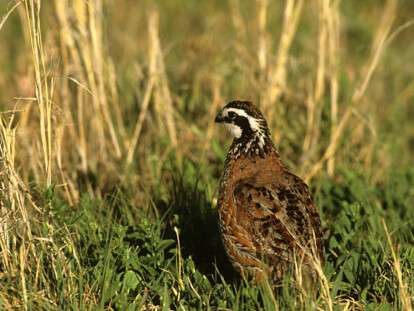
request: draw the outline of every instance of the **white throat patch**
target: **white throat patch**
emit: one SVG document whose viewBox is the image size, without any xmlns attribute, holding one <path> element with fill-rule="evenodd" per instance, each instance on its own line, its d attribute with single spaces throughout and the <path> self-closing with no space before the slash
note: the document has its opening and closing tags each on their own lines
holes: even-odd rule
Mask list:
<svg viewBox="0 0 414 311">
<path fill-rule="evenodd" d="M 240 138 L 242 134 L 242 129 L 238 126 L 234 124 L 228 123 L 224 123 L 225 128 L 236 138 Z"/>
</svg>

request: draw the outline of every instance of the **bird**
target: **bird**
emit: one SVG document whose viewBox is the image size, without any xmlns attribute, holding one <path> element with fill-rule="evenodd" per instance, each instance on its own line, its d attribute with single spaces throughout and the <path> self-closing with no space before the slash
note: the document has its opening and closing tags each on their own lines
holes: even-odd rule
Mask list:
<svg viewBox="0 0 414 311">
<path fill-rule="evenodd" d="M 320 218 L 308 186 L 301 178 L 290 172 L 282 160 L 272 140 L 266 120 L 258 108 L 251 101 L 233 100 L 223 107 L 215 118 L 215 122 L 223 124 L 234 138 L 227 154 L 220 182 L 217 202 L 218 218 L 222 242 L 226 253 L 236 271 L 242 276 L 260 282 L 266 279 L 274 283 L 280 282 L 289 269 L 292 269 L 297 262 L 315 277 L 315 271 L 311 267 L 312 258 L 323 262 L 324 253 L 322 232 Z"/>
</svg>

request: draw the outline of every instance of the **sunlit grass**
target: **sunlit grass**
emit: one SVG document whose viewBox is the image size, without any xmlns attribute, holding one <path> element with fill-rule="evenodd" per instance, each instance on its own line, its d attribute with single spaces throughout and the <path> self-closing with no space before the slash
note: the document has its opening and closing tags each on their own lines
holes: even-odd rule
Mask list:
<svg viewBox="0 0 414 311">
<path fill-rule="evenodd" d="M 311 310 L 363 309 L 412 310 L 414 281 L 413 190 L 413 89 L 411 65 L 414 5 L 409 1 L 306 1 L 302 0 L 270 1 L 178 1 L 148 2 L 61 0 L 48 1 L 26 0 L 0 3 L 0 105 L 1 109 L 0 140 L 0 303 L 3 309 L 136 309 Z M 223 252 L 216 221 L 216 190 L 229 140 L 212 122 L 218 108 L 233 98 L 251 99 L 261 106 L 271 125 L 273 135 L 284 161 L 310 182 L 322 219 L 326 240 L 326 262 L 315 262 L 319 286 L 306 287 L 299 267 L 273 292 L 240 279 L 231 268 Z"/>
</svg>

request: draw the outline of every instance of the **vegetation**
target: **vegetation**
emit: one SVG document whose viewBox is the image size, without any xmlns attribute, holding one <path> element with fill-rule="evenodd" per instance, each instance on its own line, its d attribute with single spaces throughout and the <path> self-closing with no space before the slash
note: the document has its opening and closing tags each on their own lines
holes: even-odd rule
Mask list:
<svg viewBox="0 0 414 311">
<path fill-rule="evenodd" d="M 414 152 L 413 24 L 414 4 L 411 0 L 362 1 L 352 0 L 220 1 L 180 1 L 19 0 L 0 2 L 0 103 L 1 111 L 0 134 L 0 309 L 61 310 L 167 310 L 172 309 L 253 310 L 343 310 L 412 310 L 414 290 Z M 285 162 L 311 185 L 322 219 L 326 240 L 326 260 L 318 274 L 318 287 L 305 287 L 299 271 L 292 272 L 274 293 L 240 279 L 228 264 L 219 238 L 216 220 L 217 187 L 230 137 L 214 125 L 214 117 L 219 108 L 234 97 L 258 102 L 269 120 L 276 143 Z"/>
</svg>

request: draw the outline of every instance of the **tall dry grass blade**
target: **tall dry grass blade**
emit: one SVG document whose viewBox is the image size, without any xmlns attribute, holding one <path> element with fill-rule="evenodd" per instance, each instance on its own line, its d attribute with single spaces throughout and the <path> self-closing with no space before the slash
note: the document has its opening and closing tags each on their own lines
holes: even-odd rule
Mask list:
<svg viewBox="0 0 414 311">
<path fill-rule="evenodd" d="M 155 54 L 150 53 L 149 72 L 150 70 L 149 76 L 150 75 L 146 90 L 144 96 L 142 103 L 141 108 L 134 130 L 130 145 L 128 149 L 127 156 L 127 165 L 130 165 L 132 163 L 134 155 L 139 139 L 143 125 L 148 109 L 155 82 L 155 59 L 150 56 Z"/>
<path fill-rule="evenodd" d="M 247 36 L 246 31 L 245 23 L 244 23 L 242 15 L 240 11 L 240 1 L 238 0 L 229 0 L 229 6 L 230 8 L 232 21 L 233 25 L 236 30 L 236 34 L 239 38 L 244 40 Z"/>
<path fill-rule="evenodd" d="M 75 82 L 79 86 L 74 93 L 66 91 L 60 94 L 63 102 L 68 102 L 64 95 L 68 94 L 77 103 L 77 107 L 73 105 L 65 105 L 67 117 L 69 121 L 73 120 L 72 114 L 77 117 L 76 122 L 78 133 L 71 130 L 70 134 L 75 141 L 81 160 L 81 167 L 84 172 L 98 163 L 113 158 L 119 159 L 122 154 L 122 147 L 112 116 L 113 112 L 116 116 L 119 128 L 124 126 L 122 118 L 118 112 L 118 101 L 113 100 L 110 107 L 108 97 L 111 90 L 111 99 L 117 99 L 113 78 L 110 73 L 112 62 L 105 52 L 103 33 L 103 2 L 94 0 L 87 2 L 80 0 L 71 1 L 65 0 L 54 0 L 54 11 L 59 27 L 60 51 L 63 61 L 61 66 L 65 79 Z M 88 156 L 97 154 L 100 156 L 92 159 Z"/>
<path fill-rule="evenodd" d="M 78 80 L 87 81 L 83 74 L 80 56 L 76 47 L 72 29 L 66 14 L 69 9 L 67 0 L 60 1 L 54 1 L 54 10 L 58 24 L 59 44 L 62 62 L 62 76 L 65 78 L 61 80 L 60 91 L 60 100 L 66 124 L 70 124 L 74 126 L 65 127 L 62 134 L 66 139 L 61 141 L 69 140 L 74 142 L 75 148 L 78 152 L 80 160 L 80 167 L 83 172 L 86 172 L 88 167 L 88 151 L 86 146 L 85 127 L 83 120 L 83 109 L 82 90 L 87 91 L 89 95 L 93 96 L 91 90 L 85 85 Z M 73 82 L 82 89 L 77 90 L 76 106 L 77 110 L 78 122 L 76 123 L 75 110 L 71 102 L 71 93 L 69 89 L 69 82 Z M 77 68 L 77 71 L 81 78 L 76 78 L 72 76 L 72 68 Z M 62 155 L 57 156 L 64 162 Z"/>
<path fill-rule="evenodd" d="M 42 32 L 40 22 L 41 17 L 40 16 L 41 2 L 38 0 L 24 0 L 25 8 L 26 20 L 31 45 L 33 66 L 34 66 L 35 80 L 35 93 L 40 115 L 40 134 L 43 153 L 44 169 L 46 177 L 46 186 L 50 186 L 52 182 L 52 99 L 52 94 L 50 92 L 50 88 L 49 75 L 46 69 L 46 63 L 42 40 Z"/>
<path fill-rule="evenodd" d="M 322 103 L 320 101 L 325 92 L 326 65 L 327 61 L 327 47 L 328 27 L 327 18 L 329 2 L 325 0 L 319 0 L 317 5 L 318 13 L 318 24 L 319 28 L 318 37 L 318 62 L 314 89 L 308 97 L 306 102 L 307 104 L 307 126 L 306 133 L 303 145 L 303 153 L 306 154 L 305 159 L 310 159 L 311 148 L 316 146 L 319 135 L 320 112 Z"/>
<path fill-rule="evenodd" d="M 204 153 L 211 146 L 211 142 L 216 125 L 214 121 L 214 118 L 220 106 L 224 101 L 221 93 L 221 89 L 222 81 L 219 75 L 214 75 L 212 79 L 211 85 L 212 93 L 212 102 L 208 110 L 207 116 L 208 118 L 208 124 L 204 141 L 203 148 Z"/>
<path fill-rule="evenodd" d="M 409 293 L 407 284 L 405 283 L 403 279 L 403 275 L 399 258 L 398 258 L 393 245 L 388 229 L 384 220 L 382 218 L 382 222 L 387 238 L 393 261 L 393 268 L 394 272 L 397 277 L 398 280 L 399 290 L 402 306 L 404 311 L 413 311 L 412 304 L 411 300 L 413 296 Z"/>
<path fill-rule="evenodd" d="M 121 138 L 124 139 L 124 146 L 126 145 L 125 140 L 127 136 L 124 120 L 123 121 L 122 107 L 120 103 L 117 85 L 117 78 L 116 74 L 115 65 L 112 59 L 108 59 L 107 69 L 108 73 L 108 80 L 107 82 L 109 90 L 110 100 L 107 101 L 114 103 L 112 106 L 114 111 L 116 123 L 117 128 Z"/>
<path fill-rule="evenodd" d="M 330 311 L 334 310 L 333 309 L 333 302 L 331 296 L 330 283 L 323 270 L 323 263 L 321 259 L 318 255 L 318 251 L 317 242 L 315 234 L 313 234 L 311 241 L 311 247 L 310 252 L 307 253 L 307 257 L 309 258 L 310 264 L 312 268 L 316 273 L 319 283 L 321 291 L 322 300 L 324 303 L 324 308 Z"/>
<path fill-rule="evenodd" d="M 28 310 L 28 299 L 26 281 L 25 274 L 26 258 L 27 256 L 25 248 L 25 243 L 20 244 L 19 253 L 19 257 L 20 277 L 20 281 L 23 299 L 24 307 L 25 310 Z"/>
<path fill-rule="evenodd" d="M 327 29 L 329 34 L 328 36 L 329 66 L 328 74 L 330 87 L 331 125 L 331 140 L 333 134 L 336 131 L 338 115 L 338 95 L 339 91 L 338 82 L 338 61 L 340 57 L 339 52 L 339 38 L 340 32 L 339 9 L 339 0 L 333 0 L 328 8 L 327 21 L 328 25 Z M 335 158 L 331 157 L 328 161 L 327 166 L 328 174 L 332 176 L 334 174 Z"/>
<path fill-rule="evenodd" d="M 19 290 L 23 299 L 23 304 L 26 309 L 28 298 L 28 294 L 25 275 L 28 263 L 27 260 L 28 254 L 36 258 L 36 252 L 34 244 L 29 242 L 33 240 L 32 231 L 32 220 L 40 211 L 33 202 L 30 194 L 26 186 L 22 181 L 15 168 L 15 160 L 16 152 L 15 148 L 16 138 L 16 129 L 13 125 L 14 121 L 14 112 L 7 123 L 3 113 L 0 117 L 0 247 L 1 251 L 0 262 L 3 272 L 9 275 L 13 275 L 20 278 Z"/>
<path fill-rule="evenodd" d="M 314 90 L 309 96 L 307 100 L 307 126 L 306 133 L 303 145 L 304 160 L 303 167 L 307 166 L 308 161 L 310 161 L 317 148 L 319 142 L 322 111 L 324 101 L 323 99 L 326 93 L 326 81 L 329 81 L 330 109 L 331 137 L 335 131 L 337 126 L 338 104 L 338 95 L 339 91 L 338 82 L 338 61 L 340 57 L 339 52 L 339 15 L 338 10 L 339 0 L 318 0 L 319 25 L 318 44 L 318 63 Z M 328 162 L 328 172 L 332 175 L 334 168 L 334 158 L 330 158 Z"/>
<path fill-rule="evenodd" d="M 1 30 L 7 20 L 12 13 L 21 3 L 20 1 L 17 1 L 7 12 L 2 18 L 0 21 L 0 30 Z"/>
<path fill-rule="evenodd" d="M 151 45 L 151 53 L 153 53 L 156 58 L 155 87 L 154 93 L 155 105 L 157 110 L 158 118 L 164 122 L 165 122 L 172 147 L 177 147 L 177 138 L 172 97 L 168 84 L 168 80 L 165 67 L 161 45 L 159 38 L 159 13 L 155 8 L 149 12 L 149 33 Z"/>
<path fill-rule="evenodd" d="M 330 142 L 322 156 L 312 167 L 305 177 L 305 180 L 308 181 L 318 173 L 322 169 L 325 162 L 334 156 L 340 143 L 341 136 L 354 110 L 360 102 L 364 95 L 373 75 L 386 46 L 385 43 L 390 33 L 391 27 L 396 16 L 397 0 L 388 0 L 385 7 L 371 50 L 371 54 L 367 62 L 362 79 L 359 85 L 357 85 L 350 102 L 343 113 L 342 117 L 339 122 L 338 122 L 334 132 L 332 133 Z"/>
<path fill-rule="evenodd" d="M 302 0 L 287 0 L 284 12 L 283 24 L 277 52 L 276 62 L 273 68 L 271 68 L 269 75 L 268 85 L 263 103 L 263 108 L 270 124 L 272 124 L 274 113 L 272 113 L 274 103 L 281 93 L 285 90 L 287 81 L 286 80 L 287 63 L 289 52 L 298 24 L 304 1 Z"/>
<path fill-rule="evenodd" d="M 99 106 L 108 129 L 117 159 L 121 157 L 121 149 L 111 116 L 107 98 L 106 85 L 104 79 L 105 76 L 104 71 L 103 39 L 102 18 L 103 14 L 102 1 L 97 1 L 90 1 L 84 5 L 87 5 L 89 27 L 89 31 L 92 43 L 92 49 L 93 69 L 96 82 L 97 93 L 95 94 L 99 100 Z M 118 104 L 117 102 L 112 104 Z"/>
<path fill-rule="evenodd" d="M 68 175 L 64 170 L 63 165 L 62 154 L 64 153 L 62 145 L 63 145 L 64 133 L 64 129 L 59 127 L 56 131 L 56 149 L 55 147 L 56 153 L 57 165 L 63 184 L 63 186 L 69 205 L 72 206 L 79 201 L 80 195 L 78 190 L 74 186 Z"/>
<path fill-rule="evenodd" d="M 248 53 L 245 45 L 247 37 L 247 28 L 242 16 L 240 6 L 240 0 L 229 0 L 229 4 L 231 19 L 233 26 L 235 30 L 235 47 L 238 53 L 244 57 Z"/>
<path fill-rule="evenodd" d="M 75 49 L 73 62 L 78 66 L 78 70 L 82 73 L 82 77 L 81 82 L 88 85 L 88 87 L 91 91 L 92 106 L 84 105 L 83 94 L 78 93 L 78 103 L 80 108 L 78 122 L 81 130 L 85 131 L 85 139 L 88 140 L 88 134 L 85 130 L 85 122 L 89 122 L 94 135 L 98 150 L 96 151 L 103 157 L 107 157 L 108 150 L 106 137 L 105 122 L 102 113 L 101 104 L 98 93 L 98 87 L 94 71 L 94 60 L 92 57 L 92 48 L 89 37 L 89 33 L 87 7 L 85 1 L 77 0 L 73 3 L 74 16 L 76 21 L 73 27 L 74 32 L 79 34 L 79 38 L 74 39 L 75 44 L 83 47 L 79 50 Z M 70 10 L 69 3 L 67 2 L 65 11 L 65 19 L 70 20 L 70 16 L 66 16 Z M 89 149 L 86 140 L 85 142 L 85 147 Z M 87 163 L 90 163 L 89 158 Z M 96 150 L 89 150 L 93 152 Z"/>
<path fill-rule="evenodd" d="M 259 65 L 261 72 L 266 72 L 267 67 L 268 47 L 267 33 L 266 28 L 267 22 L 267 18 L 268 0 L 257 0 L 259 5 L 258 27 L 259 29 L 259 47 L 257 52 L 257 56 Z"/>
<path fill-rule="evenodd" d="M 71 167 L 72 171 L 61 171 L 59 175 L 65 188 L 66 196 L 71 195 L 68 199 L 76 203 L 77 190 L 71 188 L 79 183 L 79 179 L 83 180 L 82 185 L 86 187 L 92 196 L 100 195 L 99 187 L 93 186 L 88 176 L 95 173 L 100 167 L 105 169 L 99 174 L 98 185 L 106 182 L 109 175 L 113 178 L 118 178 L 116 167 L 119 160 L 128 150 L 130 143 L 127 136 L 123 115 L 124 109 L 120 105 L 117 83 L 117 75 L 113 61 L 106 51 L 104 22 L 105 10 L 105 2 L 95 0 L 86 2 L 82 0 L 54 0 L 53 5 L 53 12 L 57 22 L 57 43 L 60 59 L 59 68 L 62 79 L 58 79 L 57 96 L 62 108 L 62 120 L 57 125 L 61 138 L 59 151 L 64 153 L 57 156 L 60 168 Z M 68 149 L 75 152 L 63 152 Z"/>
<path fill-rule="evenodd" d="M 148 50 L 149 66 L 149 78 L 143 99 L 139 115 L 136 123 L 127 154 L 127 165 L 132 163 L 135 151 L 149 106 L 151 98 L 154 95 L 156 110 L 159 123 L 164 119 L 167 125 L 169 136 L 173 147 L 176 147 L 177 143 L 175 124 L 173 116 L 173 111 L 171 95 L 168 86 L 161 48 L 159 40 L 159 13 L 155 9 L 149 13 L 148 22 L 148 28 L 149 46 Z"/>
<path fill-rule="evenodd" d="M 373 44 L 371 48 L 371 53 L 369 61 L 364 74 L 362 82 L 356 90 L 353 95 L 352 100 L 353 103 L 357 103 L 361 100 L 364 95 L 374 73 L 374 72 L 378 65 L 380 58 L 383 54 L 386 47 L 386 43 L 390 33 L 392 25 L 396 17 L 398 0 L 388 0 L 385 7 L 377 32 L 374 38 Z"/>
</svg>

